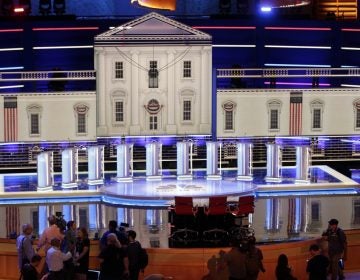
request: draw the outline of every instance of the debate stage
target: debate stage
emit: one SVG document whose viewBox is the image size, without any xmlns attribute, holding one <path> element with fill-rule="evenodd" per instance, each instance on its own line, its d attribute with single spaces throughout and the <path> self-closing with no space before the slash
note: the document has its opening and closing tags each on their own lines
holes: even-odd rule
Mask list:
<svg viewBox="0 0 360 280">
<path fill-rule="evenodd" d="M 106 173 L 103 183 L 95 184 L 89 184 L 85 173 L 79 176 L 79 180 L 74 188 L 64 188 L 61 183 L 61 173 L 55 176 L 54 185 L 45 191 L 37 189 L 37 177 L 36 173 L 16 174 L 0 174 L 0 205 L 22 204 L 21 205 L 46 203 L 55 204 L 91 202 L 98 202 L 127 207 L 165 208 L 173 204 L 175 196 L 192 196 L 195 204 L 201 206 L 206 205 L 210 196 L 227 196 L 227 201 L 237 201 L 239 196 L 252 194 L 258 197 L 276 197 L 283 196 L 347 194 L 357 194 L 359 183 L 326 166 L 311 166 L 309 180 L 301 182 L 295 180 L 295 167 L 283 167 L 281 171 L 282 177 L 275 181 L 267 181 L 265 168 L 254 168 L 252 180 L 244 181 L 236 180 L 236 170 L 222 170 L 221 178 L 206 179 L 205 171 L 199 171 L 193 174 L 193 180 L 179 180 L 170 172 L 161 176 L 156 180 L 148 180 L 144 174 L 136 174 L 131 181 L 117 182 L 114 173 Z"/>
</svg>

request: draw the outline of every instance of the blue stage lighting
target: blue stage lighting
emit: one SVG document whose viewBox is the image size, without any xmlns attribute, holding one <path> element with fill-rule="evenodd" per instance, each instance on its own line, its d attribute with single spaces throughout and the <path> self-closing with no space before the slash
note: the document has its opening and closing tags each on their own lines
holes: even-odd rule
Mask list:
<svg viewBox="0 0 360 280">
<path fill-rule="evenodd" d="M 268 13 L 272 11 L 272 8 L 270 7 L 264 6 L 260 8 L 261 12 Z"/>
</svg>

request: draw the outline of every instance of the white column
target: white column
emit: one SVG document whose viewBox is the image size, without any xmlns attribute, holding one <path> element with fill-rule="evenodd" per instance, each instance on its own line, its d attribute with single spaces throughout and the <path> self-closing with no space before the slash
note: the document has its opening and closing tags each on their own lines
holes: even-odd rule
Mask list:
<svg viewBox="0 0 360 280">
<path fill-rule="evenodd" d="M 75 220 L 74 219 L 74 209 L 73 205 L 63 205 L 62 209 L 62 213 L 64 217 L 65 221 Z"/>
<path fill-rule="evenodd" d="M 175 119 L 176 117 L 174 112 L 179 110 L 175 110 L 175 104 L 177 104 L 176 99 L 175 101 L 176 96 L 175 91 L 175 64 L 167 69 L 167 106 L 166 110 L 167 114 L 167 120 L 166 131 L 168 134 L 172 134 L 172 133 L 176 134 L 176 128 Z M 167 52 L 167 65 L 171 64 L 174 60 L 175 52 L 170 50 L 168 51 Z"/>
<path fill-rule="evenodd" d="M 48 152 L 44 152 L 40 153 L 37 157 L 37 190 L 51 190 L 54 183 L 53 161 L 53 153 L 54 152 L 50 151 Z"/>
<path fill-rule="evenodd" d="M 98 136 L 107 136 L 106 115 L 106 69 L 105 52 L 102 48 L 101 50 L 96 50 L 96 58 L 95 65 L 97 72 L 96 74 L 97 76 L 96 82 L 97 86 L 97 132 Z"/>
<path fill-rule="evenodd" d="M 91 146 L 87 148 L 88 150 L 88 183 L 89 185 L 102 184 L 104 181 L 104 146 Z"/>
<path fill-rule="evenodd" d="M 89 204 L 88 207 L 88 219 L 89 223 L 88 227 L 90 231 L 95 231 L 99 229 L 99 215 L 98 206 L 100 205 L 94 204 Z"/>
<path fill-rule="evenodd" d="M 133 51 L 135 52 L 131 52 L 132 61 L 131 70 L 131 90 L 130 95 L 131 93 L 131 118 L 130 135 L 140 135 L 139 115 L 141 108 L 141 104 L 139 104 L 139 70 L 138 66 L 139 62 L 139 56 L 137 51 Z"/>
<path fill-rule="evenodd" d="M 39 228 L 39 235 L 41 235 L 44 230 L 44 229 L 48 227 L 48 222 L 49 212 L 50 214 L 49 206 L 39 206 L 38 209 Z"/>
<path fill-rule="evenodd" d="M 211 57 L 210 59 L 211 52 L 208 47 L 203 47 L 201 54 L 201 67 L 200 94 L 201 98 L 200 99 L 201 112 L 200 123 L 200 133 L 210 133 L 211 131 L 210 121 L 211 111 L 211 100 L 212 96 L 211 89 L 212 80 L 211 73 L 211 67 L 213 67 L 209 64 L 211 61 Z"/>
</svg>

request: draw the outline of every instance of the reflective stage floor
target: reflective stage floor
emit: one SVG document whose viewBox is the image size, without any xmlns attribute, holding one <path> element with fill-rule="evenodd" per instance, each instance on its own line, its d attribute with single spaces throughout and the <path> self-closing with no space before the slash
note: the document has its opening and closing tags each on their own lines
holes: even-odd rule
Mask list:
<svg viewBox="0 0 360 280">
<path fill-rule="evenodd" d="M 309 182 L 295 182 L 295 167 L 286 167 L 281 170 L 282 177 L 280 181 L 266 182 L 266 168 L 254 169 L 253 181 L 242 181 L 236 180 L 236 170 L 223 170 L 221 180 L 213 179 L 207 181 L 205 171 L 194 172 L 192 180 L 177 180 L 175 175 L 170 172 L 163 175 L 161 180 L 146 180 L 144 174 L 137 174 L 131 182 L 117 182 L 114 178 L 116 174 L 107 172 L 103 183 L 94 185 L 87 182 L 86 174 L 82 174 L 75 188 L 64 188 L 61 184 L 61 174 L 54 176 L 54 186 L 45 191 L 37 190 L 37 177 L 35 173 L 19 174 L 0 174 L 0 205 L 17 204 L 58 203 L 102 202 L 116 206 L 146 207 L 165 208 L 172 204 L 175 196 L 190 196 L 194 198 L 194 203 L 200 206 L 206 204 L 210 196 L 227 196 L 229 201 L 236 200 L 241 196 L 251 193 L 258 197 L 300 196 L 307 195 L 358 194 L 358 186 L 357 182 L 326 166 L 311 166 Z"/>
<path fill-rule="evenodd" d="M 236 170 L 224 170 L 222 180 L 204 180 L 205 171 L 195 172 L 193 180 L 176 180 L 176 176 L 170 172 L 163 175 L 163 180 L 147 181 L 144 174 L 137 174 L 133 181 L 119 183 L 114 180 L 116 173 L 106 173 L 104 185 L 87 185 L 87 174 L 81 174 L 76 188 L 71 189 L 61 188 L 61 174 L 57 174 L 54 179 L 55 183 L 50 191 L 37 191 L 37 177 L 36 173 L 20 174 L 0 174 L 0 220 L 6 221 L 9 206 L 16 204 L 19 217 L 18 226 L 26 221 L 37 225 L 37 232 L 41 232 L 47 225 L 46 218 L 49 213 L 63 212 L 65 220 L 75 219 L 81 225 L 88 227 L 93 238 L 96 233 L 100 234 L 107 228 L 107 222 L 111 219 L 126 223 L 140 233 L 139 238 L 148 248 L 154 243 L 163 248 L 167 248 L 170 231 L 168 224 L 168 206 L 172 204 L 175 196 L 193 196 L 195 205 L 202 206 L 207 205 L 209 196 L 226 195 L 228 200 L 237 200 L 240 195 L 255 194 L 255 211 L 249 222 L 255 231 L 257 240 L 261 242 L 295 241 L 320 236 L 322 231 L 327 228 L 327 221 L 332 218 L 338 218 L 343 229 L 353 229 L 360 228 L 360 199 L 358 185 L 360 173 L 353 171 L 352 180 L 326 166 L 312 166 L 310 170 L 310 183 L 295 183 L 295 167 L 283 168 L 281 182 L 265 182 L 266 168 L 254 169 L 254 177 L 252 181 L 236 181 Z M 0 229 L 0 237 L 6 237 L 8 233 L 5 229 Z M 9 224 L 6 228 L 11 229 Z"/>
</svg>

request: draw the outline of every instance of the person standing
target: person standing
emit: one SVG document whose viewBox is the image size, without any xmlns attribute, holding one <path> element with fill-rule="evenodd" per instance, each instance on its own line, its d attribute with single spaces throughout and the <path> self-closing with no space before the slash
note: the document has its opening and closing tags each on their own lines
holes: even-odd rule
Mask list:
<svg viewBox="0 0 360 280">
<path fill-rule="evenodd" d="M 74 257 L 75 255 L 76 233 L 76 225 L 75 221 L 71 220 L 67 222 L 67 229 L 65 232 L 63 241 L 61 247 L 62 252 L 66 253 L 70 251 Z M 73 258 L 64 262 L 64 280 L 73 280 L 75 276 L 75 269 L 74 262 Z"/>
<path fill-rule="evenodd" d="M 48 267 L 49 271 L 48 275 L 47 280 L 64 280 L 64 270 L 63 272 L 64 265 L 64 261 L 66 261 L 72 258 L 72 256 L 71 252 L 63 253 L 60 249 L 61 241 L 57 238 L 53 238 L 50 243 L 51 246 L 48 250 L 46 256 L 46 263 Z"/>
<path fill-rule="evenodd" d="M 129 263 L 127 255 L 127 251 L 123 248 L 122 248 L 120 243 L 115 233 L 111 233 L 107 235 L 107 244 L 101 251 L 98 257 L 100 261 L 100 280 L 117 280 L 125 278 L 129 275 Z"/>
<path fill-rule="evenodd" d="M 141 264 L 141 255 L 142 247 L 140 243 L 136 239 L 136 233 L 134 230 L 130 230 L 127 232 L 128 236 L 128 240 L 129 242 L 127 248 L 127 252 L 129 260 L 129 267 L 130 279 L 133 280 L 138 280 L 139 274 L 142 269 Z"/>
<path fill-rule="evenodd" d="M 37 268 L 39 265 L 41 261 L 41 256 L 36 254 L 34 255 L 33 255 L 30 261 L 30 263 L 24 264 L 23 268 L 22 269 L 22 280 L 38 280 L 39 278 L 39 274 L 37 270 Z"/>
<path fill-rule="evenodd" d="M 113 220 L 110 220 L 108 226 L 108 231 L 105 232 L 102 236 L 99 243 L 100 247 L 100 251 L 101 250 L 107 245 L 107 236 L 112 233 L 114 233 L 121 244 L 122 245 L 126 245 L 127 241 L 127 238 L 124 232 L 121 232 L 117 230 L 117 221 Z"/>
<path fill-rule="evenodd" d="M 277 265 L 275 271 L 276 279 L 279 280 L 296 280 L 296 276 L 295 278 L 292 274 L 292 270 L 288 263 L 288 257 L 284 254 L 279 254 Z"/>
<path fill-rule="evenodd" d="M 53 215 L 48 218 L 49 226 L 49 227 L 44 230 L 39 239 L 37 250 L 38 251 L 43 247 L 44 247 L 45 255 L 51 246 L 51 240 L 55 238 L 59 239 L 61 243 L 62 239 L 63 241 L 64 236 L 61 232 L 59 228 L 56 224 L 56 217 Z"/>
<path fill-rule="evenodd" d="M 307 267 L 306 270 L 309 275 L 309 280 L 326 280 L 327 278 L 327 269 L 329 265 L 329 259 L 325 256 L 321 254 L 319 246 L 316 244 L 314 244 L 310 246 L 309 250 L 310 254 L 310 258 L 307 263 Z"/>
<path fill-rule="evenodd" d="M 244 247 L 240 245 L 238 240 L 231 240 L 231 243 L 230 241 L 232 247 L 229 252 L 226 253 L 224 257 L 228 267 L 229 273 L 229 280 L 246 280 L 247 278 L 246 263 L 246 251 Z"/>
<path fill-rule="evenodd" d="M 22 227 L 22 234 L 18 236 L 17 240 L 16 241 L 16 246 L 18 254 L 18 262 L 19 270 L 21 271 L 23 267 L 23 265 L 30 262 L 35 253 L 32 242 L 32 235 L 33 229 L 32 225 L 28 224 L 24 224 Z"/>
<path fill-rule="evenodd" d="M 263 256 L 262 251 L 258 248 L 256 246 L 256 241 L 255 237 L 249 237 L 246 263 L 247 273 L 247 280 L 256 280 L 260 271 L 265 272 L 265 269 L 262 262 L 263 258 Z"/>
<path fill-rule="evenodd" d="M 74 253 L 76 241 L 76 225 L 75 221 L 72 220 L 67 222 L 67 228 L 64 235 L 64 239 L 62 245 L 62 251 L 66 253 L 66 252 L 71 251 L 69 252 Z"/>
<path fill-rule="evenodd" d="M 75 279 L 78 280 L 86 280 L 87 278 L 87 274 L 89 267 L 89 259 L 90 245 L 90 241 L 88 237 L 88 232 L 86 228 L 82 227 L 78 229 L 77 233 L 77 237 L 75 259 L 74 258 L 75 264 Z"/>
<path fill-rule="evenodd" d="M 347 243 L 346 236 L 343 230 L 338 226 L 338 222 L 339 223 L 337 219 L 332 219 L 327 223 L 329 224 L 328 228 L 322 235 L 324 239 L 328 241 L 328 253 L 330 261 L 330 266 L 331 280 L 339 279 L 340 280 L 345 279 L 344 275 L 343 270 L 339 265 L 339 260 L 346 260 L 346 255 Z"/>
</svg>

